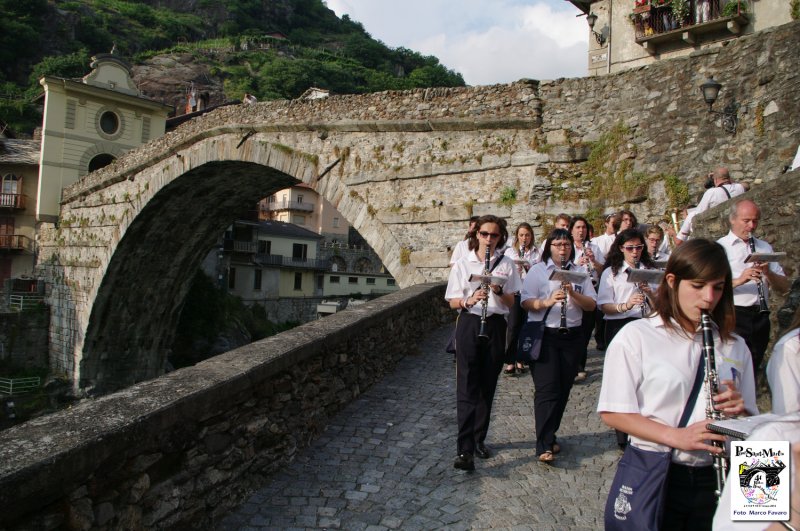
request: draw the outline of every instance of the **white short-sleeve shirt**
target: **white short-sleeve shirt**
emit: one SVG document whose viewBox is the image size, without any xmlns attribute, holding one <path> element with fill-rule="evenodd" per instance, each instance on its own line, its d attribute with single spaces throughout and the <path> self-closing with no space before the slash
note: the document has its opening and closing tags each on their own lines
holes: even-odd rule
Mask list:
<svg viewBox="0 0 800 531">
<path fill-rule="evenodd" d="M 800 330 L 793 329 L 779 339 L 774 347 L 766 369 L 767 376 L 772 395 L 772 413 L 782 414 L 800 411 Z"/>
<path fill-rule="evenodd" d="M 551 258 L 546 263 L 540 262 L 534 265 L 528 273 L 523 283 L 521 295 L 521 302 L 531 299 L 544 299 L 550 297 L 553 291 L 561 290 L 561 282 L 549 279 L 550 274 L 557 268 Z M 566 311 L 567 327 L 581 326 L 583 311 L 575 302 L 573 298 L 569 298 Z M 573 284 L 573 289 L 596 300 L 596 292 L 588 275 L 581 284 Z M 560 324 L 560 304 L 556 304 L 548 314 L 546 326 L 550 328 L 558 328 Z M 536 311 L 528 311 L 528 321 L 541 321 L 547 311 L 547 308 Z M 569 270 L 586 273 L 586 268 L 572 264 Z"/>
<path fill-rule="evenodd" d="M 590 241 L 583 244 L 591 250 L 594 255 L 596 261 L 602 264 L 605 262 L 605 253 L 596 244 Z M 579 262 L 580 258 L 584 257 L 585 252 L 583 248 L 579 249 L 574 245 L 575 255 L 574 259 L 575 263 Z M 594 269 L 594 276 L 596 280 L 599 275 L 599 272 Z M 588 267 L 585 265 L 583 265 L 587 270 L 588 272 Z"/>
<path fill-rule="evenodd" d="M 627 281 L 628 272 L 631 268 L 628 263 L 623 261 L 623 264 L 615 276 L 611 267 L 604 269 L 598 285 L 597 306 L 604 304 L 615 304 L 627 302 L 638 290 L 637 284 Z M 640 306 L 635 306 L 624 313 L 607 314 L 603 317 L 607 320 L 615 320 L 633 317 L 640 318 L 642 313 Z M 657 289 L 657 286 L 650 285 L 651 289 Z"/>
<path fill-rule="evenodd" d="M 603 254 L 604 258 L 608 254 L 611 247 L 616 238 L 616 234 L 603 234 L 596 237 L 591 240 L 591 243 L 594 243 L 600 250 Z M 601 261 L 604 262 L 604 260 Z"/>
<path fill-rule="evenodd" d="M 484 272 L 485 263 L 477 257 L 476 252 L 472 251 L 453 265 L 451 269 L 445 296 L 448 301 L 455 298 L 468 298 L 480 287 L 480 281 L 470 282 L 469 279 L 472 274 L 480 275 Z M 503 288 L 504 293 L 515 293 L 521 289 L 522 284 L 513 261 L 497 251 L 490 261 L 490 268 L 498 260 L 502 261 L 492 269 L 491 275 L 506 278 Z M 490 289 L 487 310 L 487 316 L 496 314 L 505 315 L 509 313 L 509 309 Z M 482 304 L 477 304 L 468 311 L 477 316 L 482 315 Z"/>
<path fill-rule="evenodd" d="M 512 246 L 510 246 L 505 249 L 504 254 L 512 260 L 524 260 L 528 262 L 529 268 L 540 260 L 540 254 L 538 249 L 534 246 L 525 250 L 524 254 L 520 257 L 519 249 Z M 518 267 L 517 269 L 520 275 L 520 278 L 524 280 L 528 272 L 523 268 Z"/>
<path fill-rule="evenodd" d="M 465 239 L 459 242 L 455 247 L 452 253 L 450 260 L 450 264 L 451 266 L 469 253 L 468 242 L 470 241 Z"/>
<path fill-rule="evenodd" d="M 733 279 L 738 278 L 744 270 L 752 266 L 752 264 L 743 262 L 751 253 L 749 243 L 737 237 L 734 233 L 730 232 L 718 241 L 725 249 L 730 265 Z M 752 280 L 734 288 L 734 305 L 739 306 L 754 306 L 759 304 L 757 283 Z M 774 251 L 767 242 L 755 238 L 755 248 L 758 253 L 770 253 Z M 776 262 L 769 262 L 769 269 L 777 274 L 784 275 L 782 267 Z M 764 297 L 769 300 L 768 280 L 764 276 L 763 289 Z"/>
<path fill-rule="evenodd" d="M 631 322 L 620 330 L 606 351 L 603 376 L 597 412 L 636 413 L 661 424 L 677 427 L 693 386 L 698 366 L 703 357 L 702 336 L 699 330 L 690 338 L 676 330 L 668 330 L 659 315 Z M 746 410 L 751 414 L 757 414 L 755 383 L 750 353 L 743 339 L 735 334 L 732 341 L 722 342 L 715 330 L 715 352 L 716 368 L 720 380 L 735 379 L 744 401 Z M 707 451 L 688 451 L 673 450 L 671 461 L 690 466 L 708 466 L 713 461 Z M 696 403 L 687 425 L 706 419 L 705 407 L 707 394 L 704 386 L 698 395 Z M 669 451 L 667 446 L 631 436 L 631 443 L 638 448 L 655 451 Z"/>
</svg>

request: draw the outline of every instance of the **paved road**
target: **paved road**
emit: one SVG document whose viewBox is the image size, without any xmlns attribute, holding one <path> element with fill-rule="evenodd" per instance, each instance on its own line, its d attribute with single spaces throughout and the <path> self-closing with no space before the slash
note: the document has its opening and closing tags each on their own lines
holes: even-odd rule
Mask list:
<svg viewBox="0 0 800 531">
<path fill-rule="evenodd" d="M 419 529 L 602 529 L 603 505 L 620 454 L 613 433 L 602 424 L 594 410 L 600 385 L 601 353 L 590 349 L 587 382 L 574 386 L 558 438 L 563 450 L 553 465 L 540 464 L 535 458 L 532 379 L 529 374 L 515 377 L 501 376 L 487 443 L 497 454 L 489 460 L 476 459 L 477 470 L 469 474 L 452 468 L 455 451 L 455 369 L 452 357 L 442 351 L 451 329 L 448 325 L 423 338 L 419 352 L 402 359 L 396 370 L 337 415 L 313 445 L 299 454 L 296 460 L 220 523 L 220 530 L 305 529 L 341 529 L 352 530 Z"/>
</svg>

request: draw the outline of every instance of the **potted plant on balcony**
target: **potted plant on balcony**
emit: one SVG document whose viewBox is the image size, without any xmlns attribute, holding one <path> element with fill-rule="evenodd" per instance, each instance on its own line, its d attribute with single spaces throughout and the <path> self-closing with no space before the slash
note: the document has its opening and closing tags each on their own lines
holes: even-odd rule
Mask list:
<svg viewBox="0 0 800 531">
<path fill-rule="evenodd" d="M 633 15 L 642 15 L 643 17 L 647 12 L 649 15 L 650 5 L 650 0 L 635 0 L 635 5 L 633 11 Z M 633 19 L 634 17 L 630 17 Z"/>
<path fill-rule="evenodd" d="M 684 25 L 690 13 L 690 9 L 688 0 L 671 0 L 670 4 L 673 20 L 677 27 Z"/>
<path fill-rule="evenodd" d="M 722 17 L 731 17 L 741 14 L 747 13 L 748 8 L 747 3 L 743 0 L 730 0 L 722 7 Z"/>
</svg>

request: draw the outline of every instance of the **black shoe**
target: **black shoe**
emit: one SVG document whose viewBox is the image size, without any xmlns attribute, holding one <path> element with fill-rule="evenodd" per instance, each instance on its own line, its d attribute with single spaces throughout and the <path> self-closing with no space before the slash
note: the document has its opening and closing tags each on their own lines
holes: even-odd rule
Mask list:
<svg viewBox="0 0 800 531">
<path fill-rule="evenodd" d="M 479 443 L 476 445 L 475 454 L 476 456 L 482 459 L 489 459 L 492 455 L 490 449 L 483 443 Z"/>
<path fill-rule="evenodd" d="M 471 471 L 475 470 L 474 460 L 472 454 L 461 454 L 456 457 L 453 464 L 454 468 L 467 471 Z"/>
</svg>

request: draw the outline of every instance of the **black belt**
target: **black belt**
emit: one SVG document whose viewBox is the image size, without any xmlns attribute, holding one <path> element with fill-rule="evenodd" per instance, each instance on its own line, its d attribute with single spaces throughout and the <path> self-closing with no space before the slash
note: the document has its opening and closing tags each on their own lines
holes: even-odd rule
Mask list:
<svg viewBox="0 0 800 531">
<path fill-rule="evenodd" d="M 487 321 L 501 319 L 505 320 L 505 314 L 492 314 L 487 316 Z M 474 313 L 462 311 L 462 317 L 471 317 L 477 319 L 481 319 L 481 316 L 473 314 Z"/>
<path fill-rule="evenodd" d="M 545 327 L 544 331 L 545 331 L 546 334 L 557 335 L 561 334 L 561 329 L 559 328 Z M 576 326 L 578 327 L 568 327 L 567 330 L 569 333 L 581 331 L 581 326 Z"/>
<path fill-rule="evenodd" d="M 706 466 L 700 466 L 696 467 L 692 466 L 684 465 L 672 462 L 669 471 L 670 475 L 693 479 L 702 478 L 715 477 L 715 472 L 714 467 L 710 465 Z"/>
<path fill-rule="evenodd" d="M 746 306 L 735 306 L 735 310 L 745 313 L 760 313 L 760 307 L 757 303 L 756 305 Z"/>
</svg>

